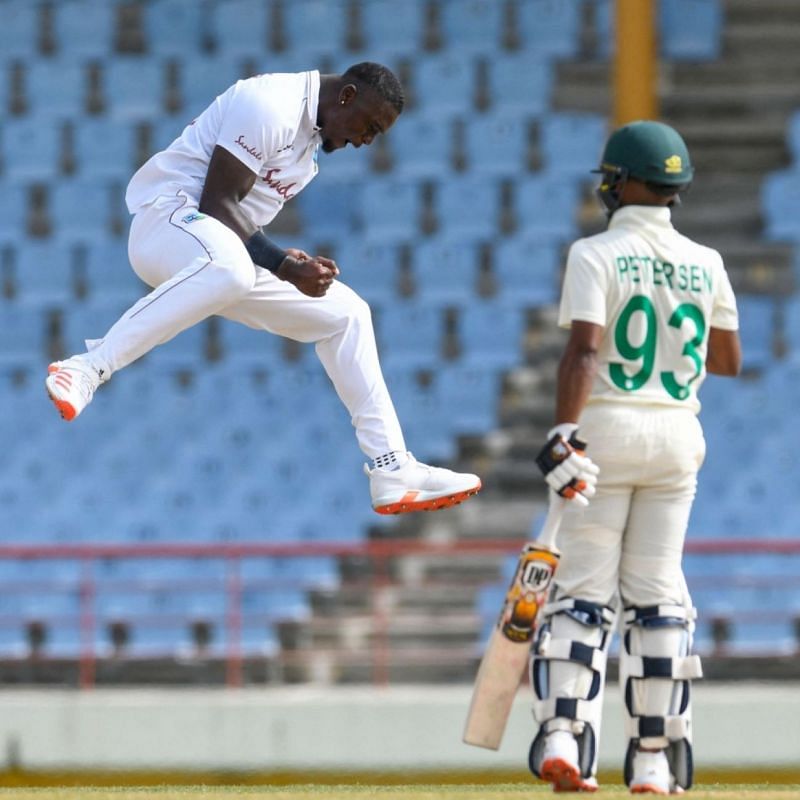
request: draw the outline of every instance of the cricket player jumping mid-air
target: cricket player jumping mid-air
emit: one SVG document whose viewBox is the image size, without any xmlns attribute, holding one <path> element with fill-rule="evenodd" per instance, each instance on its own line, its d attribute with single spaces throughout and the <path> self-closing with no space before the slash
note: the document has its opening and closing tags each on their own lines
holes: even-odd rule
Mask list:
<svg viewBox="0 0 800 800">
<path fill-rule="evenodd" d="M 406 449 L 402 430 L 381 372 L 369 306 L 337 278 L 340 270 L 332 260 L 278 247 L 261 230 L 317 173 L 318 149 L 329 152 L 346 147 L 367 145 L 393 125 L 404 107 L 403 89 L 394 74 L 382 65 L 364 61 L 340 75 L 322 75 L 317 71 L 261 75 L 237 82 L 215 100 L 168 147 L 145 163 L 130 180 L 125 201 L 133 217 L 129 239 L 129 256 L 136 274 L 154 290 L 125 312 L 100 341 L 86 342 L 89 351 L 50 365 L 45 386 L 64 419 L 73 420 L 87 407 L 99 385 L 148 351 L 214 314 L 269 332 L 314 345 L 319 358 L 352 419 L 359 445 L 372 462 L 367 466 L 373 508 L 381 514 L 445 508 L 472 496 L 482 487 L 479 477 L 420 464 Z"/>
<path fill-rule="evenodd" d="M 689 788 L 692 781 L 690 680 L 701 676 L 699 657 L 691 653 L 695 614 L 681 569 L 682 552 L 698 471 L 706 454 L 696 393 L 707 372 L 735 377 L 741 365 L 737 307 L 720 254 L 679 234 L 671 223 L 671 209 L 694 176 L 684 139 L 673 128 L 655 121 L 639 121 L 621 127 L 608 138 L 602 158 L 599 194 L 610 217 L 607 231 L 575 242 L 569 250 L 558 323 L 571 331 L 558 370 L 556 423 L 537 462 L 546 474 L 561 460 L 580 424 L 579 438 L 588 442 L 587 454 L 599 468 L 596 493 L 587 507 L 568 502 L 559 536 L 561 560 L 531 655 L 531 681 L 535 694 L 534 715 L 540 726 L 530 750 L 530 768 L 558 791 L 594 791 L 607 651 L 618 616 L 621 612 L 620 680 L 626 725 L 625 781 L 633 793 L 667 794 Z"/>
</svg>

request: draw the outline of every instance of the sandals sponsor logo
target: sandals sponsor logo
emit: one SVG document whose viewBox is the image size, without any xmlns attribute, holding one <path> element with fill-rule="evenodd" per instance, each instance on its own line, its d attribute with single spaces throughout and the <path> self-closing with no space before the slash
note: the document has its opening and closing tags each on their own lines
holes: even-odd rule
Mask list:
<svg viewBox="0 0 800 800">
<path fill-rule="evenodd" d="M 244 140 L 243 135 L 238 135 L 240 136 L 234 141 L 238 145 L 256 159 L 263 160 L 263 153 L 256 148 L 248 145 Z"/>
<path fill-rule="evenodd" d="M 287 183 L 283 183 L 275 176 L 282 171 L 276 167 L 267 171 L 266 175 L 261 178 L 267 185 L 274 189 L 278 195 L 282 196 L 286 200 L 291 199 L 297 192 L 291 191 L 297 182 Z"/>
</svg>

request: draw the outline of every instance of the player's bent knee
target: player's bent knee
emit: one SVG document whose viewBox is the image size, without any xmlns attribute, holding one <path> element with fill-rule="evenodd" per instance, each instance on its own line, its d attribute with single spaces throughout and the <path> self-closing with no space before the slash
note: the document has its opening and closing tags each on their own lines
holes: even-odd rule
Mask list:
<svg viewBox="0 0 800 800">
<path fill-rule="evenodd" d="M 624 617 L 625 631 L 620 658 L 620 680 L 625 702 L 625 716 L 628 745 L 624 772 L 626 783 L 630 783 L 633 772 L 633 758 L 638 748 L 664 749 L 669 763 L 672 781 L 683 789 L 691 787 L 693 767 L 692 763 L 690 681 L 703 676 L 699 656 L 691 654 L 692 635 L 694 628 L 695 610 L 678 605 L 664 605 L 626 608 Z"/>
<path fill-rule="evenodd" d="M 217 298 L 229 302 L 236 302 L 251 292 L 255 284 L 256 278 L 255 267 L 250 262 L 244 263 L 234 262 L 230 263 L 218 262 L 211 262 L 208 267 L 210 271 L 210 278 L 214 281 Z"/>
<path fill-rule="evenodd" d="M 563 598 L 544 606 L 542 623 L 531 653 L 531 684 L 535 693 L 534 716 L 540 727 L 529 752 L 529 765 L 532 772 L 539 777 L 547 734 L 558 730 L 567 731 L 574 736 L 578 745 L 579 766 L 583 777 L 587 778 L 595 774 L 597 765 L 597 740 L 602 708 L 602 698 L 608 649 L 613 633 L 616 616 L 612 607 L 580 599 Z"/>
</svg>

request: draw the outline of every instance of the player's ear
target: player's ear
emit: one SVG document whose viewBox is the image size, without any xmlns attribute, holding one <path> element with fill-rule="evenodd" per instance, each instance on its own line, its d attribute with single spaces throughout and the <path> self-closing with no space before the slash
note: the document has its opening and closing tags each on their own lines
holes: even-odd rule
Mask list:
<svg viewBox="0 0 800 800">
<path fill-rule="evenodd" d="M 354 101 L 358 93 L 356 85 L 352 83 L 348 83 L 341 88 L 338 98 L 340 105 L 346 105 Z"/>
</svg>

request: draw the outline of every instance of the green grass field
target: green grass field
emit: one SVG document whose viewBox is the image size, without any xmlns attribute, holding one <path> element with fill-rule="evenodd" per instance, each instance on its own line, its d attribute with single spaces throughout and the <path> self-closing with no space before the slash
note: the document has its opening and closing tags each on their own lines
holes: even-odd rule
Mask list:
<svg viewBox="0 0 800 800">
<path fill-rule="evenodd" d="M 200 786 L 108 787 L 20 788 L 0 789 L 0 800 L 131 800 L 187 800 L 213 798 L 220 800 L 346 800 L 375 797 L 381 800 L 479 800 L 511 800 L 519 798 L 552 796 L 549 787 L 532 783 L 510 783 L 491 785 L 369 785 L 345 786 L 309 784 L 305 785 L 266 787 L 212 785 Z M 800 785 L 710 784 L 696 786 L 688 796 L 692 800 L 800 800 Z M 602 787 L 597 799 L 631 798 L 626 788 L 618 785 L 607 785 Z"/>
</svg>

